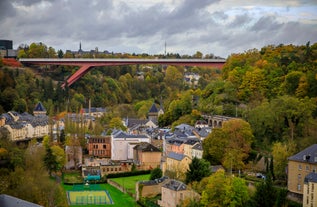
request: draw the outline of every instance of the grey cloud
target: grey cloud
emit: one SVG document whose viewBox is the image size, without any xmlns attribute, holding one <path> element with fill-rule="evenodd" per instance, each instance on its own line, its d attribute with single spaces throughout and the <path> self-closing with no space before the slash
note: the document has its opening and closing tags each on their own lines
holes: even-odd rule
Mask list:
<svg viewBox="0 0 317 207">
<path fill-rule="evenodd" d="M 251 28 L 251 31 L 259 31 L 268 30 L 272 31 L 277 30 L 280 26 L 281 28 L 281 24 L 276 21 L 275 17 L 269 16 L 263 16 L 265 17 L 261 17 Z"/>
<path fill-rule="evenodd" d="M 252 19 L 249 15 L 245 13 L 245 14 L 235 16 L 234 20 L 228 25 L 231 27 L 239 27 L 248 25 Z"/>
<path fill-rule="evenodd" d="M 0 22 L 4 20 L 6 17 L 10 17 L 14 16 L 16 12 L 15 11 L 10 0 L 1 0 L 0 3 Z"/>
</svg>

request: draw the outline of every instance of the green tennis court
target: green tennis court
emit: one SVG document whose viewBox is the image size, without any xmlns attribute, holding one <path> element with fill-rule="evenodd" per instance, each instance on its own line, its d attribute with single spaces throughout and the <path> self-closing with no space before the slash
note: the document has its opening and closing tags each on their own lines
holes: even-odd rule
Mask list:
<svg viewBox="0 0 317 207">
<path fill-rule="evenodd" d="M 109 191 L 104 190 L 96 191 L 89 191 L 85 190 L 87 191 L 67 191 L 67 196 L 69 204 L 70 205 L 84 205 L 93 204 L 97 205 L 104 204 L 113 204 L 113 202 L 108 192 Z"/>
</svg>

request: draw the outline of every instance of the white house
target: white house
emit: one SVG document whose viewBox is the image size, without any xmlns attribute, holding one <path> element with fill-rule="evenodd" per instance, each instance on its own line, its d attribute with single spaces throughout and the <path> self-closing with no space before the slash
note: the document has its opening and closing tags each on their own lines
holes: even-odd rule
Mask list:
<svg viewBox="0 0 317 207">
<path fill-rule="evenodd" d="M 144 142 L 150 143 L 150 137 L 146 135 L 140 134 L 135 135 L 126 133 L 120 130 L 116 130 L 118 131 L 114 131 L 111 135 L 111 160 L 119 161 L 123 161 L 131 159 L 133 159 L 133 149 L 136 145 L 137 144 Z"/>
</svg>

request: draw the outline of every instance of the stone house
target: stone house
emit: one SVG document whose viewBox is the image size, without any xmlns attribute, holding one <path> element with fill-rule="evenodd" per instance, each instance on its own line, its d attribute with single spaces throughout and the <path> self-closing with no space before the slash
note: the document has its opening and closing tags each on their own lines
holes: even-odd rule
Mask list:
<svg viewBox="0 0 317 207">
<path fill-rule="evenodd" d="M 306 176 L 312 172 L 317 172 L 317 144 L 314 144 L 300 152 L 288 158 L 288 167 L 287 171 L 288 175 L 288 184 L 287 182 L 288 189 L 292 194 L 302 200 L 304 180 Z"/>
<path fill-rule="evenodd" d="M 158 179 L 146 181 L 140 181 L 136 183 L 136 200 L 138 200 L 143 197 L 154 197 L 161 193 L 161 189 L 163 185 L 169 181 L 169 178 L 165 176 L 165 177 L 160 178 Z"/>
<path fill-rule="evenodd" d="M 306 176 L 304 180 L 303 195 L 303 207 L 317 207 L 317 173 L 313 172 Z"/>
<path fill-rule="evenodd" d="M 197 157 L 198 159 L 202 159 L 203 157 L 203 151 L 202 144 L 199 142 L 198 142 L 194 144 L 192 148 L 192 158 Z"/>
<path fill-rule="evenodd" d="M 186 199 L 197 200 L 201 199 L 200 198 L 199 194 L 194 191 L 190 189 L 183 183 L 179 181 L 175 180 L 168 180 L 170 181 L 166 183 L 162 186 L 161 191 L 161 200 L 158 201 L 158 204 L 162 207 L 175 207 L 180 206 L 182 201 Z"/>
<path fill-rule="evenodd" d="M 179 179 L 185 179 L 185 174 L 189 168 L 189 164 L 190 164 L 192 160 L 187 156 L 183 154 L 179 154 L 174 152 L 170 152 L 167 156 L 166 158 L 165 167 L 163 167 L 163 172 L 164 176 L 166 172 L 167 171 L 175 173 L 175 177 Z"/>
<path fill-rule="evenodd" d="M 139 170 L 140 169 L 146 170 L 153 169 L 160 166 L 161 161 L 162 153 L 158 148 L 149 143 L 141 143 L 139 144 L 138 144 L 133 148 L 134 152 L 133 161 L 139 166 Z"/>
</svg>

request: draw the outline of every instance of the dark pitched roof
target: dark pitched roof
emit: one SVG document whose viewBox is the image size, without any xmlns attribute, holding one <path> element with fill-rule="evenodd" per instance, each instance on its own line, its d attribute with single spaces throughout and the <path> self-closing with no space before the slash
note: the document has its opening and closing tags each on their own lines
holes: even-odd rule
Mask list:
<svg viewBox="0 0 317 207">
<path fill-rule="evenodd" d="M 149 111 L 149 113 L 157 113 L 158 111 L 157 107 L 156 107 L 155 103 L 153 103 Z"/>
<path fill-rule="evenodd" d="M 164 185 L 162 186 L 169 189 L 170 189 L 174 191 L 182 191 L 187 189 L 187 186 L 183 183 L 180 181 L 175 180 L 171 180 Z"/>
<path fill-rule="evenodd" d="M 35 107 L 33 111 L 39 111 L 46 112 L 46 110 L 42 103 L 40 102 L 38 102 L 38 103 Z"/>
<path fill-rule="evenodd" d="M 114 139 L 115 138 L 149 138 L 145 135 L 139 134 L 138 135 L 130 134 L 124 132 L 120 130 L 116 131 L 115 130 L 112 134 Z"/>
<path fill-rule="evenodd" d="M 172 159 L 179 160 L 180 161 L 186 156 L 184 154 L 180 154 L 173 152 L 168 152 L 170 153 L 166 156 Z"/>
<path fill-rule="evenodd" d="M 195 144 L 192 148 L 192 149 L 197 150 L 203 150 L 202 145 L 202 144 L 198 142 L 198 143 Z"/>
<path fill-rule="evenodd" d="M 132 118 L 126 120 L 126 124 L 128 128 L 131 128 L 137 125 L 146 125 L 146 123 L 150 120 L 144 119 L 130 119 Z"/>
<path fill-rule="evenodd" d="M 305 175 L 304 183 L 312 182 L 317 183 L 317 173 L 313 172 L 309 173 L 306 177 Z"/>
<path fill-rule="evenodd" d="M 184 143 L 188 145 L 192 145 L 192 146 L 196 144 L 198 141 L 199 143 L 199 139 L 197 138 L 192 138 L 194 139 L 189 139 L 184 142 Z"/>
<path fill-rule="evenodd" d="M 315 163 L 316 165 L 317 161 L 317 144 L 315 144 L 308 147 L 300 152 L 288 158 L 288 160 L 296 161 L 301 162 Z"/>
<path fill-rule="evenodd" d="M 134 149 L 139 150 L 141 150 L 143 152 L 161 152 L 158 148 L 149 143 L 141 143 L 134 147 Z"/>
<path fill-rule="evenodd" d="M 1 194 L 0 197 L 0 206 L 5 207 L 41 207 L 41 206 L 24 200 L 11 196 L 5 194 Z"/>
</svg>

